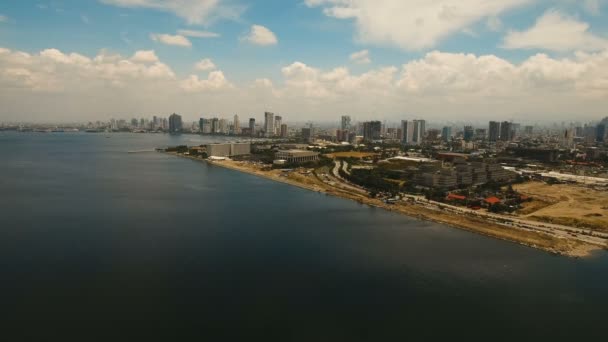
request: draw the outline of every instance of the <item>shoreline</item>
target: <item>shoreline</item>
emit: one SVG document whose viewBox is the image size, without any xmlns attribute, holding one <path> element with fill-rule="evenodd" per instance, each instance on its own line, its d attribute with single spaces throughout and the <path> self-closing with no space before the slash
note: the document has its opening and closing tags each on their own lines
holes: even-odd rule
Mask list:
<svg viewBox="0 0 608 342">
<path fill-rule="evenodd" d="M 367 206 L 381 209 L 407 216 L 414 219 L 429 221 L 493 238 L 548 252 L 552 254 L 574 257 L 590 257 L 593 252 L 604 249 L 597 245 L 533 230 L 510 227 L 492 222 L 484 221 L 480 218 L 435 211 L 417 204 L 386 204 L 380 200 L 366 197 L 336 188 L 323 187 L 319 185 L 308 184 L 282 176 L 244 166 L 234 164 L 235 162 L 230 160 L 222 161 L 216 161 L 172 153 L 162 152 L 172 155 L 200 162 L 205 162 L 209 165 L 245 173 L 285 184 L 291 185 L 303 189 L 354 201 Z"/>
</svg>

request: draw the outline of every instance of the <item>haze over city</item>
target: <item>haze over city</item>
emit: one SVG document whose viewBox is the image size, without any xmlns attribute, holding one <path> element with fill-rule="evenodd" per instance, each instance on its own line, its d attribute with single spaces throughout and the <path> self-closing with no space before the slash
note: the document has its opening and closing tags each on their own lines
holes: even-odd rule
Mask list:
<svg viewBox="0 0 608 342">
<path fill-rule="evenodd" d="M 608 21 L 606 15 L 606 0 L 570 1 L 523 0 L 467 1 L 335 0 L 254 1 L 236 0 L 183 0 L 179 1 L 135 0 L 65 1 L 9 1 L 0 3 L 0 122 L 65 122 L 164 115 L 175 112 L 192 121 L 211 116 L 230 117 L 235 114 L 247 117 L 272 110 L 295 122 L 330 121 L 345 113 L 361 120 L 395 120 L 421 118 L 433 121 L 472 120 L 483 122 L 506 119 L 542 122 L 571 120 L 592 121 L 605 117 L 608 103 Z"/>
</svg>

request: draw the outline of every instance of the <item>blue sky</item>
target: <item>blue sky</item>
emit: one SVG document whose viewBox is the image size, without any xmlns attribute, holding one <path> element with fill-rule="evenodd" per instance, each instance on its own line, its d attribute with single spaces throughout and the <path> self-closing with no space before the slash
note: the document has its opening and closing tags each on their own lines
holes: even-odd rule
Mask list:
<svg viewBox="0 0 608 342">
<path fill-rule="evenodd" d="M 381 101 L 366 103 L 353 111 L 364 117 L 366 112 L 382 112 L 391 117 L 400 115 L 398 108 L 409 102 L 409 95 L 418 98 L 422 80 L 440 78 L 440 84 L 424 85 L 424 96 L 443 96 L 439 101 L 449 105 L 452 84 L 447 84 L 441 70 L 427 76 L 420 70 L 415 81 L 409 76 L 422 64 L 443 63 L 450 72 L 465 65 L 454 60 L 463 54 L 495 57 L 518 68 L 540 53 L 565 66 L 564 60 L 575 60 L 583 68 L 588 61 L 576 60 L 579 53 L 598 55 L 608 49 L 608 22 L 604 13 L 606 0 L 575 1 L 571 0 L 441 0 L 435 1 L 375 0 L 271 0 L 257 1 L 235 0 L 73 0 L 33 1 L 22 0 L 0 2 L 0 47 L 15 52 L 25 52 L 35 57 L 46 49 L 55 49 L 64 54 L 76 53 L 92 59 L 99 54 L 118 54 L 127 58 L 138 51 L 153 51 L 159 62 L 169 67 L 177 83 L 193 75 L 207 80 L 215 70 L 228 80 L 233 98 L 235 89 L 246 89 L 258 79 L 272 82 L 274 99 L 263 95 L 247 99 L 288 112 L 304 107 L 313 116 L 321 117 L 331 110 L 348 111 L 347 105 L 362 89 L 351 89 L 351 83 L 359 85 L 385 71 L 392 74 L 389 86 L 397 91 L 387 99 L 392 105 L 386 105 Z M 180 30 L 208 31 L 218 34 L 213 38 L 199 38 L 181 35 L 191 46 L 170 45 L 151 38 L 153 34 L 179 36 Z M 561 77 L 579 90 L 582 75 L 567 77 L 570 71 L 558 68 L 555 75 L 544 75 L 551 80 Z M 38 70 L 27 69 L 28 75 L 37 80 L 50 76 L 68 99 L 71 93 L 63 82 Z M 10 118 L 40 115 L 13 100 Z M 432 109 L 437 101 L 429 100 L 428 107 L 416 102 L 415 111 L 440 117 L 445 109 Z M 589 117 L 597 116 L 603 101 L 578 97 L 576 103 L 590 104 Z M 530 110 L 552 112 L 556 110 L 548 103 L 525 108 L 510 108 L 513 116 Z M 252 38 L 253 25 L 258 25 L 276 41 L 261 43 Z M 215 103 L 211 110 L 219 112 L 239 111 L 249 107 Z M 349 72 L 329 87 L 326 83 L 336 68 L 346 68 Z M 195 64 L 203 59 L 212 59 L 215 69 L 195 70 Z M 586 81 L 602 96 L 605 78 Z M 296 87 L 302 94 L 302 100 L 287 100 L 290 86 Z M 29 94 L 20 87 L 12 86 L 19 89 L 20 100 L 39 94 L 41 86 Z M 484 103 L 470 103 L 475 118 L 481 116 Z M 285 69 L 298 61 L 307 67 L 288 74 Z M 465 74 L 474 71 L 462 69 L 453 78 L 479 77 Z M 351 54 L 364 50 L 366 58 L 352 61 Z M 441 61 L 427 59 L 432 52 L 442 52 Z M 9 64 L 6 69 L 22 76 L 23 70 Z M 186 106 L 174 106 L 185 111 L 195 111 Z M 207 91 L 207 83 L 195 88 Z M 382 87 L 382 82 L 371 81 L 372 85 Z M 467 106 L 466 102 L 457 105 L 464 111 Z M 149 111 L 151 107 L 144 105 L 139 111 Z M 182 101 L 180 94 L 171 103 Z M 83 80 L 82 73 L 73 77 Z M 500 79 L 521 76 L 506 75 Z M 129 108 L 139 108 L 130 102 Z M 509 79 L 508 83 L 520 82 Z"/>
</svg>

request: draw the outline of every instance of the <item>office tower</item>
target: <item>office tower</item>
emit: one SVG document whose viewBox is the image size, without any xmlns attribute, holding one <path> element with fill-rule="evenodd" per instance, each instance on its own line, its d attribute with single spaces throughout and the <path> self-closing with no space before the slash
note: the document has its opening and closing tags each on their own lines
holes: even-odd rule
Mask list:
<svg viewBox="0 0 608 342">
<path fill-rule="evenodd" d="M 138 127 L 138 120 L 135 118 L 134 117 L 131 121 L 131 126 L 135 128 L 136 127 Z"/>
<path fill-rule="evenodd" d="M 182 125 L 182 118 L 180 115 L 173 113 L 169 118 L 169 129 L 170 133 L 181 133 L 183 128 Z"/>
<path fill-rule="evenodd" d="M 469 142 L 473 140 L 474 134 L 474 128 L 471 126 L 465 126 L 464 129 L 464 140 L 467 142 Z"/>
<path fill-rule="evenodd" d="M 351 129 L 351 117 L 347 115 L 345 115 L 341 117 L 341 130 L 344 131 L 350 131 Z"/>
<path fill-rule="evenodd" d="M 302 128 L 301 131 L 301 135 L 303 140 L 307 142 L 311 142 L 312 140 L 312 128 Z"/>
<path fill-rule="evenodd" d="M 426 130 L 426 121 L 424 120 L 413 120 L 413 136 L 412 140 L 413 144 L 418 145 L 422 144 L 423 141 L 425 136 Z"/>
<path fill-rule="evenodd" d="M 228 123 L 226 119 L 219 119 L 219 124 L 218 122 L 219 128 L 219 133 L 222 134 L 228 134 L 229 130 L 228 127 Z"/>
<path fill-rule="evenodd" d="M 534 127 L 532 126 L 525 126 L 524 129 L 524 133 L 527 135 L 532 135 L 533 133 Z"/>
<path fill-rule="evenodd" d="M 487 134 L 487 130 L 485 129 L 475 129 L 475 139 L 478 140 L 486 140 Z"/>
<path fill-rule="evenodd" d="M 202 132 L 200 133 L 205 133 L 205 131 L 207 120 L 200 118 L 198 121 L 198 129 Z"/>
<path fill-rule="evenodd" d="M 239 134 L 241 133 L 240 125 L 239 116 L 235 114 L 234 117 L 233 126 L 234 134 L 238 135 Z"/>
<path fill-rule="evenodd" d="M 490 121 L 489 124 L 489 141 L 492 142 L 496 142 L 498 141 L 500 136 L 501 126 L 499 122 L 494 121 Z"/>
<path fill-rule="evenodd" d="M 596 141 L 599 142 L 606 142 L 608 123 L 601 123 L 596 126 Z"/>
<path fill-rule="evenodd" d="M 253 136 L 255 135 L 255 118 L 250 118 L 249 121 L 249 127 L 250 135 Z"/>
<path fill-rule="evenodd" d="M 442 139 L 444 142 L 448 142 L 451 141 L 452 137 L 452 128 L 448 126 L 444 126 L 442 130 Z"/>
<path fill-rule="evenodd" d="M 364 129 L 363 127 L 364 135 L 364 139 L 365 141 L 369 141 L 380 140 L 381 136 L 382 124 L 380 121 L 372 121 L 368 122 L 364 122 Z"/>
<path fill-rule="evenodd" d="M 270 112 L 265 112 L 264 134 L 265 137 L 272 137 L 274 134 L 274 114 Z"/>
<path fill-rule="evenodd" d="M 281 138 L 286 138 L 288 135 L 288 129 L 287 124 L 282 124 L 280 128 L 280 134 Z"/>
<path fill-rule="evenodd" d="M 404 145 L 411 145 L 413 144 L 414 124 L 412 121 L 402 120 L 401 123 L 402 138 L 401 140 Z"/>
<path fill-rule="evenodd" d="M 505 142 L 512 141 L 513 139 L 513 132 L 512 123 L 508 122 L 509 121 L 505 121 L 501 123 L 500 130 L 500 140 Z"/>
<path fill-rule="evenodd" d="M 220 132 L 219 129 L 219 120 L 218 118 L 214 118 L 212 119 L 211 120 L 211 133 L 213 134 L 217 134 Z"/>
<path fill-rule="evenodd" d="M 280 135 L 280 131 L 282 123 L 282 117 L 280 116 L 275 116 L 273 134 L 276 135 Z"/>
<path fill-rule="evenodd" d="M 139 127 L 143 129 L 145 126 L 145 120 L 146 119 L 142 118 L 141 117 Z"/>
</svg>

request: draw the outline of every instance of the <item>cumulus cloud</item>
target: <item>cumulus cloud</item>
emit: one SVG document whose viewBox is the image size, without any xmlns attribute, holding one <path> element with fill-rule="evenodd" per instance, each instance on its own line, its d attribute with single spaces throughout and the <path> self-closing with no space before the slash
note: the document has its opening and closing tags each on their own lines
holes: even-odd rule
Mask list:
<svg viewBox="0 0 608 342">
<path fill-rule="evenodd" d="M 355 21 L 357 33 L 357 39 L 365 43 L 394 46 L 409 50 L 419 50 L 435 46 L 439 42 L 452 34 L 460 32 L 483 19 L 497 16 L 506 11 L 533 2 L 533 0 L 438 0 L 434 1 L 422 0 L 405 1 L 401 0 L 306 0 L 305 3 L 310 7 L 321 7 L 325 15 L 339 19 L 349 19 Z"/>
<path fill-rule="evenodd" d="M 153 50 L 139 50 L 141 51 L 137 51 L 131 58 L 131 62 L 132 61 L 136 63 L 154 63 L 159 62 L 159 59 Z"/>
<path fill-rule="evenodd" d="M 196 75 L 190 75 L 189 79 L 183 80 L 180 84 L 182 89 L 188 92 L 193 92 L 216 91 L 224 89 L 229 89 L 233 88 L 233 85 L 227 81 L 222 71 L 214 71 L 209 74 L 207 79 L 201 79 Z"/>
<path fill-rule="evenodd" d="M 189 39 L 181 35 L 159 34 L 154 33 L 149 36 L 153 40 L 164 44 L 169 45 L 184 47 L 191 47 L 192 45 Z"/>
<path fill-rule="evenodd" d="M 599 51 L 608 48 L 608 40 L 598 36 L 589 31 L 590 27 L 588 23 L 582 22 L 551 9 L 539 18 L 538 18 L 534 26 L 523 32 L 513 31 L 509 32 L 504 41 L 503 47 L 509 49 L 538 49 L 561 52 L 577 50 L 588 51 Z"/>
<path fill-rule="evenodd" d="M 583 7 L 587 13 L 591 14 L 592 15 L 600 15 L 601 9 L 601 7 L 600 0 L 584 0 L 583 3 Z"/>
<path fill-rule="evenodd" d="M 196 62 L 195 68 L 198 70 L 203 71 L 207 71 L 212 70 L 216 68 L 216 66 L 211 59 L 205 58 L 207 59 L 203 59 L 197 63 Z"/>
<path fill-rule="evenodd" d="M 45 49 L 36 54 L 29 54 L 24 52 L 1 49 L 0 54 L 0 68 L 3 70 L 0 75 L 2 87 L 6 89 L 23 88 L 38 92 L 80 91 L 89 88 L 112 86 L 119 87 L 130 85 L 139 85 L 151 80 L 162 81 L 174 80 L 175 75 L 171 68 L 157 59 L 153 51 L 137 51 L 131 59 L 126 59 L 119 55 L 109 55 L 104 52 L 92 58 L 76 53 L 65 53 L 57 49 Z"/>
<path fill-rule="evenodd" d="M 276 36 L 272 31 L 265 27 L 260 25 L 252 25 L 250 31 L 241 39 L 256 45 L 265 46 L 275 45 L 279 42 Z"/>
<path fill-rule="evenodd" d="M 145 8 L 158 10 L 172 13 L 184 19 L 190 24 L 208 24 L 212 21 L 218 19 L 237 19 L 245 9 L 241 6 L 228 5 L 226 0 L 173 0 L 169 1 L 165 0 L 100 0 L 100 2 L 111 5 L 127 8 Z"/>
<path fill-rule="evenodd" d="M 350 60 L 358 64 L 367 64 L 371 63 L 371 59 L 370 57 L 369 50 L 361 50 L 350 55 Z"/>
<path fill-rule="evenodd" d="M 216 38 L 221 36 L 217 33 L 208 31 L 188 30 L 178 30 L 178 34 L 183 36 L 197 38 Z"/>
<path fill-rule="evenodd" d="M 604 114 L 608 101 L 608 51 L 575 53 L 569 58 L 557 58 L 544 54 L 536 54 L 516 64 L 494 55 L 463 54 L 434 51 L 400 66 L 378 67 L 363 73 L 354 73 L 344 66 L 324 69 L 298 61 L 282 66 L 278 80 L 272 80 L 261 75 L 254 81 L 238 85 L 232 84 L 221 70 L 210 71 L 206 77 L 195 76 L 179 77 L 151 51 L 136 51 L 129 58 L 103 51 L 94 57 L 52 49 L 29 54 L 0 47 L 0 117 L 14 119 L 16 115 L 37 115 L 38 120 L 71 115 L 71 119 L 101 119 L 111 116 L 150 115 L 178 112 L 193 120 L 203 111 L 225 115 L 237 113 L 260 113 L 269 108 L 285 113 L 289 120 L 325 120 L 336 113 L 347 113 L 363 118 L 401 119 L 408 114 L 434 121 L 454 118 L 488 120 L 505 118 L 542 120 L 569 119 L 575 113 L 580 120 L 592 119 Z"/>
</svg>

